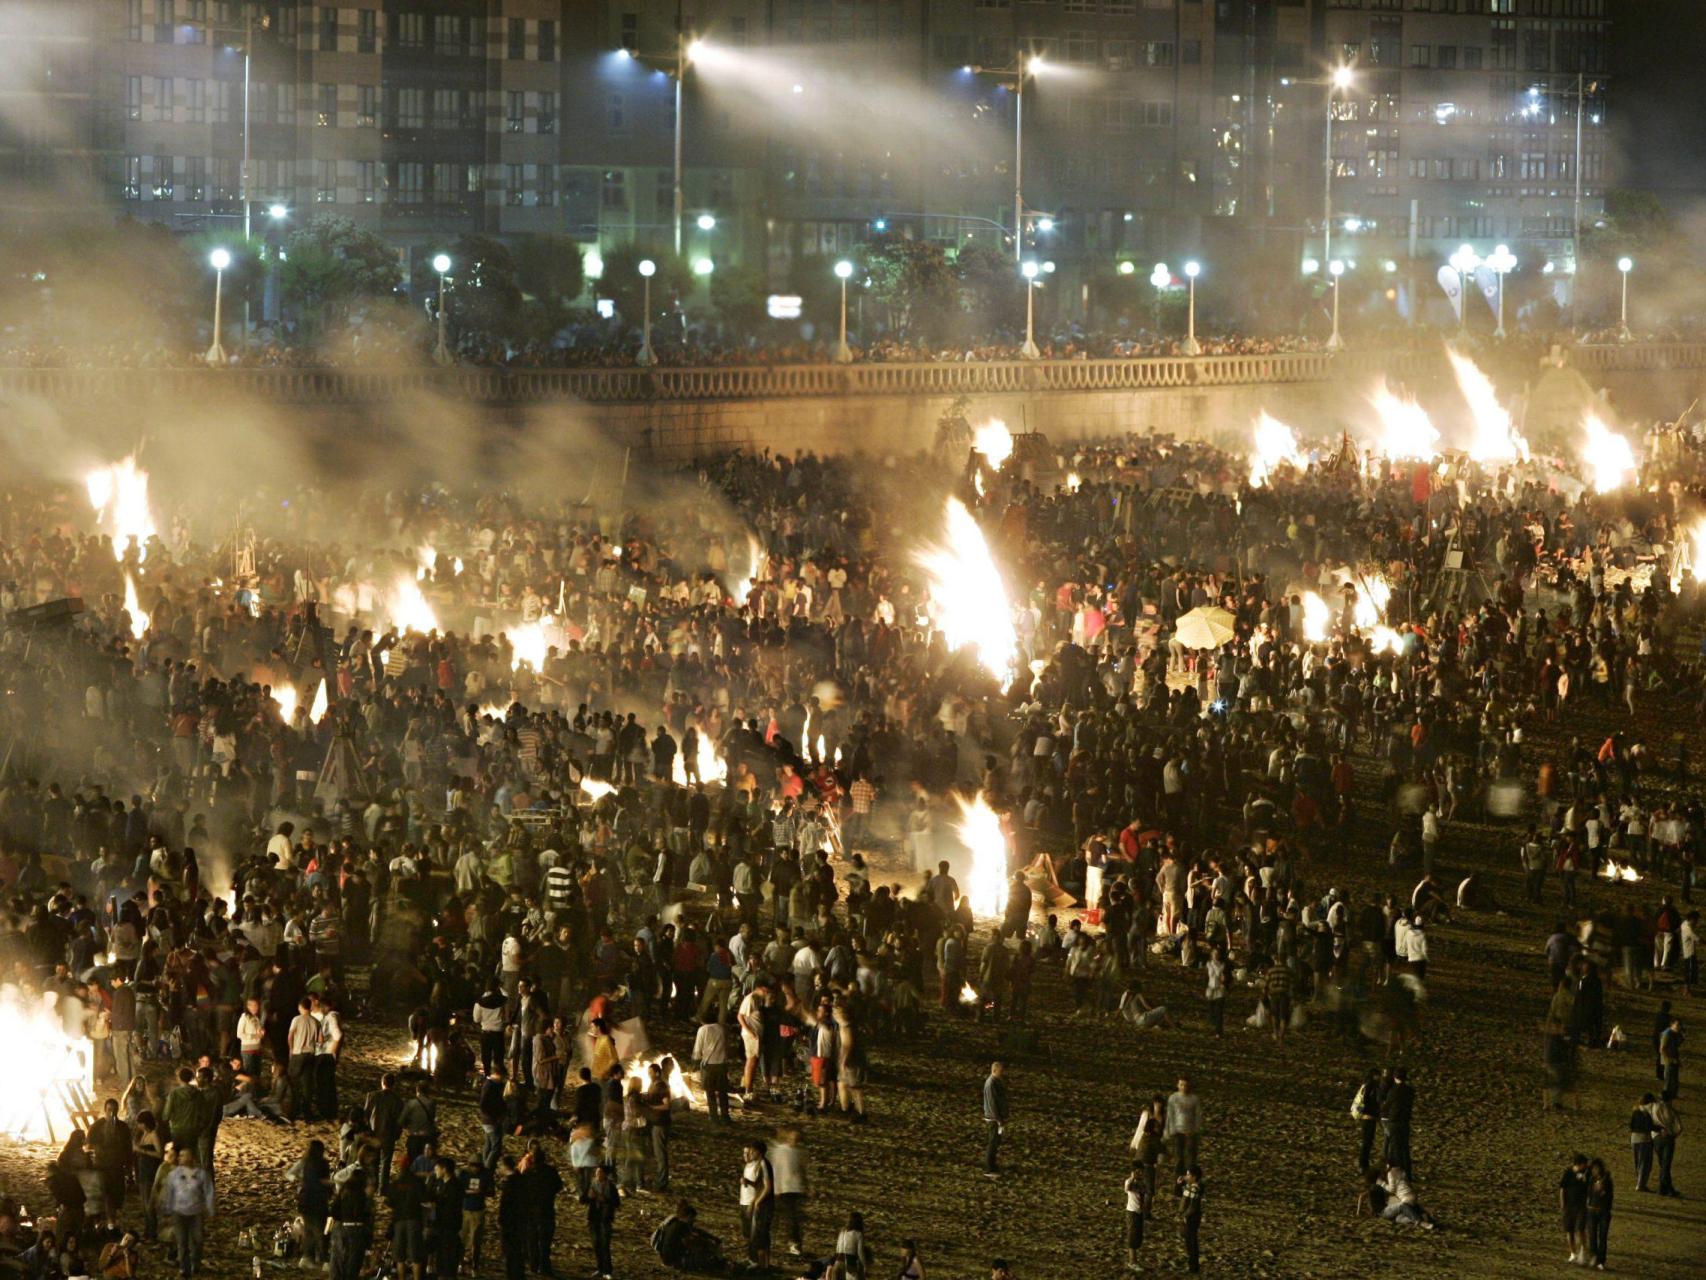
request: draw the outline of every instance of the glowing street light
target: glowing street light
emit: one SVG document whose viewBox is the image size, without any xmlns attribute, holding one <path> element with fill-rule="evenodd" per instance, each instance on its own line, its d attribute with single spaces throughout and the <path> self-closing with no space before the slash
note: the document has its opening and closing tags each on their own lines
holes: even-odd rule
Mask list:
<svg viewBox="0 0 1706 1280">
<path fill-rule="evenodd" d="M 275 221 L 281 221 L 287 217 L 289 210 L 283 203 L 275 203 L 270 205 L 268 211 L 269 217 Z"/>
<path fill-rule="evenodd" d="M 1128 276 L 1134 274 L 1136 270 L 1135 264 L 1129 260 L 1123 260 L 1119 264 L 1117 269 L 1119 274 Z"/>
<path fill-rule="evenodd" d="M 1340 279 L 1345 269 L 1342 261 L 1335 259 L 1329 262 L 1328 270 L 1332 278 L 1333 313 L 1332 324 L 1332 332 L 1327 345 L 1328 350 L 1337 351 L 1342 349 L 1343 343 L 1340 331 L 1340 305 L 1339 301 Z"/>
<path fill-rule="evenodd" d="M 211 346 L 205 356 L 210 366 L 223 367 L 227 359 L 220 340 L 222 327 L 222 283 L 223 273 L 231 264 L 231 255 L 224 247 L 212 249 L 208 260 L 216 273 L 216 285 Z"/>
<path fill-rule="evenodd" d="M 1187 338 L 1183 350 L 1187 356 L 1200 356 L 1201 348 L 1195 337 L 1194 326 L 1195 309 L 1194 307 L 1195 281 L 1201 270 L 1200 264 L 1194 260 L 1185 262 L 1184 271 L 1188 281 L 1188 327 Z"/>
<path fill-rule="evenodd" d="M 1501 339 L 1506 337 L 1503 312 L 1503 283 L 1505 275 L 1517 265 L 1517 260 L 1506 244 L 1498 244 L 1494 251 L 1485 261 L 1485 265 L 1495 273 L 1497 278 L 1497 322 L 1495 336 Z"/>
<path fill-rule="evenodd" d="M 1620 337 L 1626 341 L 1631 337 L 1628 322 L 1628 291 L 1629 277 L 1634 265 L 1632 258 L 1625 256 L 1618 258 L 1617 267 L 1621 274 L 1621 304 Z"/>
<path fill-rule="evenodd" d="M 650 282 L 656 270 L 656 264 L 650 259 L 643 259 L 638 264 L 637 269 L 643 280 L 642 346 L 636 358 L 636 363 L 642 366 L 650 366 L 656 363 L 656 357 L 651 344 L 651 321 Z"/>
<path fill-rule="evenodd" d="M 1172 278 L 1170 270 L 1165 263 L 1158 262 L 1154 266 L 1148 278 L 1151 285 L 1156 291 L 1154 306 L 1154 326 L 1157 336 L 1161 331 L 1161 306 L 1163 291 L 1170 286 Z"/>
<path fill-rule="evenodd" d="M 701 277 L 708 277 L 714 272 L 714 263 L 711 258 L 701 257 L 694 260 L 692 268 L 695 275 Z"/>
<path fill-rule="evenodd" d="M 432 258 L 431 264 L 438 277 L 437 304 L 437 337 L 434 355 L 435 362 L 441 365 L 450 364 L 451 358 L 446 339 L 446 300 L 445 291 L 446 275 L 452 264 L 450 257 L 442 252 Z"/>
<path fill-rule="evenodd" d="M 1305 257 L 1301 263 L 1301 273 L 1306 277 L 1315 275 L 1320 269 L 1320 261 L 1312 257 Z"/>
<path fill-rule="evenodd" d="M 838 341 L 834 354 L 834 361 L 843 364 L 852 362 L 852 355 L 847 339 L 847 298 L 848 282 L 854 271 L 853 263 L 844 259 L 834 263 L 834 273 L 840 281 L 840 316 Z"/>
<path fill-rule="evenodd" d="M 714 229 L 716 225 L 716 218 L 711 213 L 703 213 L 697 219 L 697 225 L 700 230 L 708 232 Z"/>
<path fill-rule="evenodd" d="M 1040 359 L 1040 351 L 1034 340 L 1034 298 L 1035 282 L 1039 272 L 1038 264 L 1034 261 L 1024 261 L 1021 266 L 1021 272 L 1026 281 L 1026 338 L 1021 350 L 1021 355 L 1027 359 Z"/>
</svg>

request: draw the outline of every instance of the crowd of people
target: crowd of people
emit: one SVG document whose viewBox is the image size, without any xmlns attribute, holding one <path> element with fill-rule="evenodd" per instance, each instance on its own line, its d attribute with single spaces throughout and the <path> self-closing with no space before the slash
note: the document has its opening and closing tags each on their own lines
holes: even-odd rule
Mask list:
<svg viewBox="0 0 1706 1280">
<path fill-rule="evenodd" d="M 873 467 L 847 458 L 736 453 L 701 460 L 630 511 L 531 510 L 495 493 L 395 489 L 351 505 L 297 495 L 292 534 L 233 545 L 173 517 L 142 543 L 91 532 L 74 494 L 17 486 L 0 515 L 4 764 L 0 769 L 0 963 L 18 1001 L 46 991 L 68 1036 L 90 1041 L 101 1113 L 72 1116 L 51 1172 L 51 1222 L 0 1202 L 0 1250 L 33 1277 L 79 1274 L 89 1255 L 147 1247 L 169 1226 L 179 1273 L 196 1275 L 220 1180 L 224 1122 L 318 1126 L 292 1171 L 300 1222 L 286 1248 L 348 1280 L 380 1249 L 410 1278 L 455 1276 L 495 1248 L 511 1277 L 550 1267 L 561 1197 L 579 1200 L 597 1273 L 609 1276 L 630 1195 L 671 1191 L 671 1132 L 686 1106 L 743 1130 L 743 1159 L 726 1179 L 741 1238 L 724 1242 L 684 1199 L 646 1242 L 668 1268 L 713 1272 L 734 1259 L 811 1277 L 866 1277 L 873 1247 L 856 1213 L 832 1241 L 806 1231 L 804 1146 L 773 1109 L 867 1124 L 872 1062 L 934 1015 L 1025 1023 L 1040 966 L 1057 966 L 1074 1013 L 1160 1035 L 1186 1015 L 1221 1035 L 1231 992 L 1251 1026 L 1282 1040 L 1316 1016 L 1349 1040 L 1382 1043 L 1396 1065 L 1357 1094 L 1367 1209 L 1427 1229 L 1409 1144 L 1414 1095 L 1402 1059 L 1425 1004 L 1430 934 L 1458 919 L 1507 908 L 1451 839 L 1469 821 L 1509 825 L 1532 902 L 1561 899 L 1547 1028 L 1548 1089 L 1567 1087 L 1578 1048 L 1598 1044 L 1614 966 L 1628 984 L 1697 984 L 1697 913 L 1687 912 L 1706 814 L 1686 789 L 1687 757 L 1650 736 L 1649 708 L 1706 698 L 1680 636 L 1700 612 L 1693 568 L 1677 559 L 1706 475 L 1694 437 L 1681 432 L 1640 489 L 1570 498 L 1538 468 L 1365 466 L 1284 470 L 1252 489 L 1243 459 L 1205 445 L 1143 437 L 1074 447 L 1056 471 L 925 456 Z M 1014 664 L 999 676 L 948 643 L 940 596 L 910 552 L 939 535 L 930 493 L 970 506 L 1013 584 Z M 1184 1262 L 1196 1271 L 1212 1162 L 1200 1152 L 1201 1105 L 1185 1079 L 1133 1135 L 1124 1245 L 1135 1268 L 1157 1195 L 1174 1197 Z M 1371 829 L 1416 886 L 1406 895 L 1324 885 L 1316 865 Z M 957 816 L 977 799 L 1002 817 L 1007 848 L 994 913 L 978 900 Z M 408 1022 L 411 1058 L 358 1098 L 348 1086 L 350 1046 L 387 1013 Z M 1644 879 L 1621 917 L 1571 916 L 1576 880 L 1616 861 Z M 1001 1063 L 982 1086 L 984 1171 L 997 1179 L 1010 1102 Z M 1683 1046 L 1680 1013 L 1656 1040 L 1662 1109 L 1675 1119 Z M 1202 990 L 1200 1012 L 1150 998 L 1158 957 Z M 1581 1214 L 1566 1179 L 1565 1228 L 1602 1262 L 1589 1169 Z M 474 1106 L 482 1143 L 451 1152 L 440 1103 Z M 1230 638 L 1192 648 L 1180 619 L 1223 609 Z M 405 587 L 441 625 L 394 625 Z M 919 1280 L 925 1264 L 909 1242 L 898 1275 Z M 1531 743 L 1553 721 L 1567 752 Z M 1380 596 L 1383 634 L 1358 611 Z"/>
<path fill-rule="evenodd" d="M 636 367 L 640 346 L 639 333 L 601 324 L 570 327 L 548 341 L 486 339 L 477 334 L 464 334 L 451 351 L 456 365 L 517 370 Z M 425 328 L 417 336 L 381 329 L 350 333 L 330 342 L 298 341 L 280 327 L 260 328 L 249 342 L 228 342 L 225 356 L 230 367 L 361 367 L 423 360 L 432 354 L 433 335 Z M 0 368 L 198 368 L 206 365 L 205 348 L 133 341 L 86 345 L 19 335 L 0 336 Z M 683 341 L 658 331 L 652 343 L 656 364 L 667 368 L 762 367 L 833 362 L 835 342 L 822 337 L 772 340 L 721 338 L 695 332 Z M 1186 356 L 1184 336 L 1143 329 L 1099 331 L 1072 325 L 1036 335 L 1042 358 L 1056 360 L 1168 358 Z M 859 363 L 966 363 L 1022 360 L 1022 336 L 988 335 L 974 340 L 938 345 L 885 332 L 850 343 L 852 360 Z M 1203 332 L 1197 342 L 1202 356 L 1258 355 L 1325 350 L 1326 338 L 1298 333 L 1251 334 Z M 1431 326 L 1385 325 L 1349 336 L 1352 346 L 1383 350 L 1433 347 L 1452 335 Z M 1552 343 L 1572 341 L 1568 335 L 1513 333 L 1506 341 L 1483 337 L 1488 349 L 1539 355 Z M 1689 341 L 1689 334 L 1648 332 L 1626 338 L 1619 330 L 1583 335 L 1585 343 Z"/>
</svg>

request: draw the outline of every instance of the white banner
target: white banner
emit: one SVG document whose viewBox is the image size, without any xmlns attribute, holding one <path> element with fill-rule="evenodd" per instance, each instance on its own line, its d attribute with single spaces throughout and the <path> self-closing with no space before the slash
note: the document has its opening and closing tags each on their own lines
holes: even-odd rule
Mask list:
<svg viewBox="0 0 1706 1280">
<path fill-rule="evenodd" d="M 1497 273 L 1489 267 L 1483 265 L 1475 272 L 1475 280 L 1496 322 L 1498 311 L 1497 299 L 1499 286 Z"/>
<path fill-rule="evenodd" d="M 1456 269 L 1448 264 L 1440 267 L 1436 277 L 1438 283 L 1452 305 L 1456 319 L 1461 323 L 1463 319 L 1462 292 L 1462 281 Z"/>
</svg>

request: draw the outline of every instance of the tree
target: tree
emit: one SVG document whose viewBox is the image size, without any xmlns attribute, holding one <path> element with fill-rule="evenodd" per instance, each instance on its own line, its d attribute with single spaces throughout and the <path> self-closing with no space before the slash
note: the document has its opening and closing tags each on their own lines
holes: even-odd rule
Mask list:
<svg viewBox="0 0 1706 1280">
<path fill-rule="evenodd" d="M 604 257 L 604 268 L 597 285 L 597 294 L 612 299 L 617 313 L 626 324 L 640 324 L 644 292 L 643 279 L 638 271 L 639 262 L 648 258 L 654 262 L 656 270 L 651 282 L 651 301 L 654 325 L 661 315 L 673 310 L 673 301 L 691 289 L 694 278 L 686 261 L 670 252 L 662 252 L 631 243 L 612 248 Z"/>
<path fill-rule="evenodd" d="M 748 264 L 717 269 L 710 279 L 710 295 L 712 303 L 722 321 L 742 337 L 750 336 L 759 330 L 767 320 L 768 283 L 766 274 L 761 268 Z"/>
<path fill-rule="evenodd" d="M 473 234 L 460 237 L 450 251 L 452 265 L 445 284 L 450 323 L 458 333 L 472 333 L 504 343 L 517 336 L 521 327 L 523 298 L 515 259 L 504 244 L 493 237 Z"/>
<path fill-rule="evenodd" d="M 958 308 L 958 283 L 940 244 L 916 240 L 891 233 L 870 242 L 866 248 L 866 272 L 872 282 L 871 294 L 888 309 L 891 325 L 897 333 L 934 344 L 947 340 Z"/>
<path fill-rule="evenodd" d="M 312 335 L 346 323 L 352 309 L 363 301 L 392 297 L 403 282 L 396 256 L 379 236 L 358 226 L 347 217 L 319 214 L 290 236 L 278 266 L 280 297 L 296 314 L 298 324 Z"/>
<path fill-rule="evenodd" d="M 1584 228 L 1584 247 L 1590 255 L 1609 261 L 1623 255 L 1662 252 L 1672 247 L 1678 235 L 1677 223 L 1670 211 L 1651 192 L 1614 188 L 1605 194 L 1603 215 Z"/>
<path fill-rule="evenodd" d="M 954 271 L 959 283 L 961 307 L 965 315 L 970 336 L 981 336 L 997 330 L 1014 331 L 1023 324 L 1024 302 L 1022 278 L 1014 259 L 992 245 L 973 242 L 960 248 L 954 262 Z"/>
<path fill-rule="evenodd" d="M 585 286 L 583 249 L 569 236 L 548 233 L 522 236 L 516 244 L 514 258 L 517 282 L 524 295 L 560 324 Z"/>
</svg>

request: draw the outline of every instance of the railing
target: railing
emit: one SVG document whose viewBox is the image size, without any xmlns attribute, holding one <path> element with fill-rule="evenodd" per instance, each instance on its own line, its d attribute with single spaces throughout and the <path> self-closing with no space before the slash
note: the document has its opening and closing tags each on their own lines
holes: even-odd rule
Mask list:
<svg viewBox="0 0 1706 1280">
<path fill-rule="evenodd" d="M 1586 344 L 1567 349 L 1566 361 L 1578 370 L 1611 372 L 1698 368 L 1706 366 L 1706 343 L 1690 342 L 1642 342 L 1623 344 Z"/>
<path fill-rule="evenodd" d="M 1115 391 L 1314 382 L 1383 374 L 1400 379 L 1418 378 L 1440 369 L 1437 349 L 1384 350 L 1125 359 L 638 368 L 634 367 L 502 370 L 469 368 L 376 370 L 263 367 L 226 369 L 0 368 L 0 397 L 30 397 L 58 401 L 210 398 L 230 394 L 287 404 L 377 403 L 430 393 L 490 405 L 569 400 L 608 404 L 853 396 L 932 396 Z M 1574 347 L 1565 353 L 1569 364 L 1588 373 L 1706 367 L 1706 343 L 1631 344 Z"/>
</svg>

